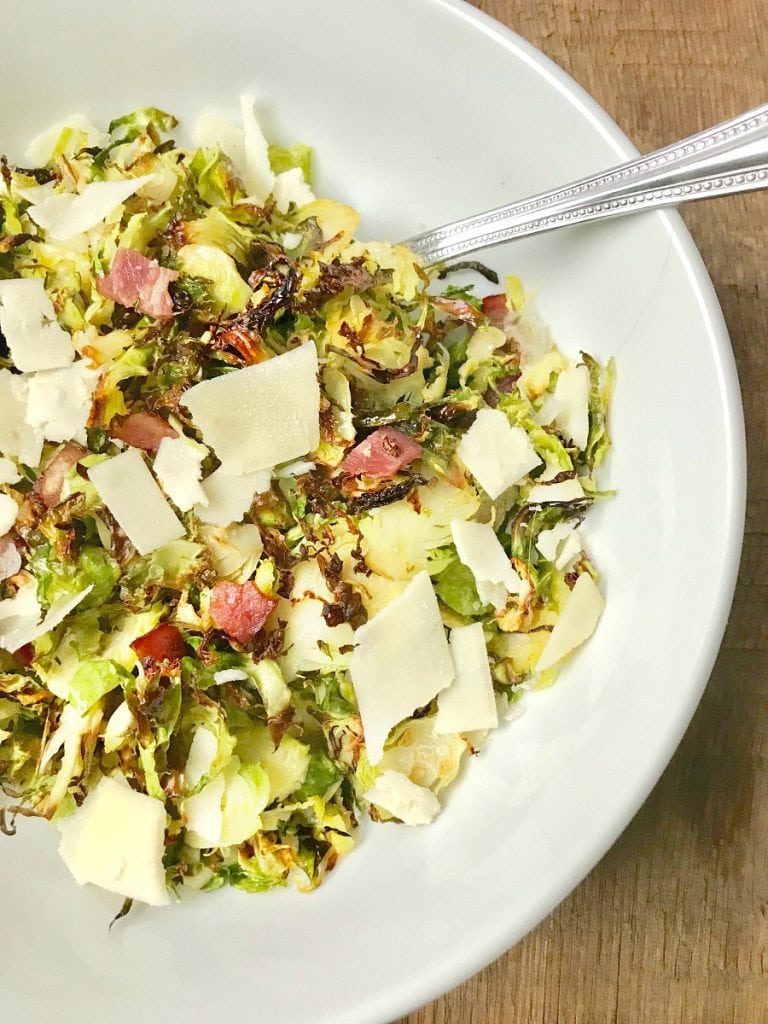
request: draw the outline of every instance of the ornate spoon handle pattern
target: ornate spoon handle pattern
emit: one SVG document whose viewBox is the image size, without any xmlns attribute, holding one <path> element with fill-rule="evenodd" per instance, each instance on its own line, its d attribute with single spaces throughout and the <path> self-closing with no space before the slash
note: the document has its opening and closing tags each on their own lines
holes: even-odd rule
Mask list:
<svg viewBox="0 0 768 1024">
<path fill-rule="evenodd" d="M 427 266 L 521 237 L 569 225 L 708 198 L 768 187 L 768 104 L 674 144 L 565 186 L 446 225 L 408 239 L 406 243 Z"/>
</svg>

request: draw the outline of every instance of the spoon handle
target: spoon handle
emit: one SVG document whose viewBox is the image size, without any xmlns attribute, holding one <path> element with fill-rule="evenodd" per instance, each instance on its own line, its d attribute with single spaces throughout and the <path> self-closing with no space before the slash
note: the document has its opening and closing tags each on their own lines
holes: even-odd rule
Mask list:
<svg viewBox="0 0 768 1024">
<path fill-rule="evenodd" d="M 667 147 L 562 187 L 452 223 L 410 238 L 405 243 L 426 266 L 521 237 L 569 225 L 745 191 L 768 188 L 768 108 L 766 104 Z"/>
</svg>

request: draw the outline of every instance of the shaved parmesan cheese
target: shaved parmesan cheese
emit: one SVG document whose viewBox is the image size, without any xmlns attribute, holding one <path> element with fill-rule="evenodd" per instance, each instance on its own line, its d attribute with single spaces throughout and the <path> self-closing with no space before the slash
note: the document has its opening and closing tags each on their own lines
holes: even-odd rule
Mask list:
<svg viewBox="0 0 768 1024">
<path fill-rule="evenodd" d="M 247 474 L 298 458 L 315 448 L 319 442 L 319 409 L 320 395 L 317 377 L 318 364 L 314 344 L 310 342 L 277 357 L 197 384 L 186 392 L 182 399 L 207 444 L 212 448 L 230 473 Z"/>
<path fill-rule="evenodd" d="M 454 682 L 437 697 L 438 710 L 435 720 L 435 731 L 439 734 L 484 730 L 496 727 L 498 723 L 497 709 L 482 624 L 476 621 L 470 625 L 454 628 L 451 633 L 449 642 L 456 675 Z"/>
<path fill-rule="evenodd" d="M 208 505 L 208 497 L 200 482 L 202 471 L 202 465 L 207 453 L 204 448 L 183 437 L 165 437 L 161 440 L 153 466 L 154 472 L 167 495 L 182 512 L 189 511 L 195 504 Z"/>
<path fill-rule="evenodd" d="M 348 666 L 349 655 L 341 652 L 341 648 L 351 645 L 354 639 L 353 629 L 346 622 L 336 626 L 328 626 L 323 616 L 324 602 L 333 603 L 333 598 L 315 560 L 300 563 L 293 569 L 294 581 L 290 601 L 281 599 L 275 612 L 276 619 L 286 621 L 284 644 L 285 654 L 278 660 L 286 682 L 290 682 L 300 673 L 315 671 L 327 671 Z"/>
<path fill-rule="evenodd" d="M 15 544 L 9 538 L 5 538 L 0 545 L 0 582 L 10 578 L 17 574 L 20 570 L 22 565 L 22 559 Z"/>
<path fill-rule="evenodd" d="M 13 484 L 17 483 L 21 480 L 21 476 L 16 466 L 11 460 L 0 457 L 0 484 Z"/>
<path fill-rule="evenodd" d="M 41 430 L 45 439 L 54 442 L 61 442 L 73 440 L 86 445 L 86 426 L 90 414 L 93 394 L 100 375 L 98 370 L 91 369 L 86 360 L 80 360 L 65 368 L 39 372 L 28 377 L 27 423 L 34 428 Z"/>
<path fill-rule="evenodd" d="M 285 214 L 292 202 L 299 208 L 314 200 L 315 196 L 305 179 L 301 168 L 295 167 L 275 176 L 272 192 L 278 211 Z"/>
<path fill-rule="evenodd" d="M 578 479 L 572 479 L 550 484 L 534 484 L 530 489 L 527 496 L 528 503 L 564 502 L 578 500 L 586 495 Z"/>
<path fill-rule="evenodd" d="M 4 537 L 11 529 L 15 523 L 18 516 L 19 509 L 15 500 L 10 496 L 4 493 L 0 492 L 0 537 Z"/>
<path fill-rule="evenodd" d="M 542 672 L 552 667 L 583 642 L 593 633 L 604 607 L 604 599 L 589 573 L 584 572 L 578 578 L 565 605 L 535 666 L 536 672 Z"/>
<path fill-rule="evenodd" d="M 125 452 L 91 467 L 88 473 L 102 500 L 139 553 L 145 555 L 185 535 L 185 529 L 171 508 L 140 454 L 136 449 L 130 448 Z"/>
<path fill-rule="evenodd" d="M 22 586 L 13 597 L 0 601 L 0 648 L 13 652 L 26 643 L 26 637 L 28 633 L 32 632 L 40 620 L 41 610 L 37 597 L 37 584 L 33 581 Z"/>
<path fill-rule="evenodd" d="M 214 673 L 214 680 L 217 685 L 223 685 L 230 682 L 248 681 L 249 677 L 242 669 L 226 669 L 220 670 Z"/>
<path fill-rule="evenodd" d="M 10 731 L 0 728 L 0 745 L 13 734 Z"/>
<path fill-rule="evenodd" d="M 198 727 L 194 733 L 184 772 L 185 783 L 189 789 L 194 789 L 210 771 L 218 751 L 218 742 L 214 732 L 204 727 Z"/>
<path fill-rule="evenodd" d="M 227 527 L 240 521 L 249 509 L 255 496 L 268 490 L 270 486 L 271 470 L 267 469 L 236 475 L 222 465 L 203 481 L 202 488 L 206 500 L 205 504 L 197 504 L 194 509 L 196 515 L 202 522 L 217 526 Z"/>
<path fill-rule="evenodd" d="M 85 146 L 97 146 L 101 148 L 107 141 L 107 135 L 97 128 L 82 113 L 76 113 L 71 115 L 64 121 L 50 127 L 32 139 L 26 151 L 25 155 L 30 167 L 44 167 L 49 163 L 62 136 L 65 132 L 71 135 L 82 133 L 85 137 L 81 148 Z"/>
<path fill-rule="evenodd" d="M 485 523 L 468 522 L 460 520 L 453 520 L 450 525 L 453 539 L 460 561 L 469 568 L 474 577 L 479 598 L 483 604 L 492 604 L 498 611 L 506 605 L 508 593 L 523 593 L 524 583 L 512 566 L 510 560 L 490 525 Z"/>
<path fill-rule="evenodd" d="M 371 803 L 408 825 L 421 825 L 430 823 L 439 812 L 441 808 L 440 802 L 431 790 L 413 783 L 405 774 L 388 768 L 375 781 L 373 786 L 364 796 Z"/>
<path fill-rule="evenodd" d="M 553 393 L 544 402 L 537 418 L 542 425 L 553 423 L 567 441 L 572 442 L 577 448 L 584 450 L 587 445 L 589 429 L 589 406 L 590 378 L 588 369 L 584 364 L 564 369 L 558 376 Z"/>
<path fill-rule="evenodd" d="M 166 815 L 162 802 L 134 790 L 113 778 L 104 777 L 100 781 L 74 813 L 58 822 L 61 835 L 59 853 L 79 885 L 91 883 L 109 891 L 156 906 L 170 904 L 162 861 L 164 850 Z"/>
<path fill-rule="evenodd" d="M 37 586 L 35 582 L 30 582 L 19 589 L 14 597 L 0 602 L 0 647 L 12 652 L 42 636 L 60 624 L 66 617 L 94 589 L 92 584 L 73 596 L 63 595 L 54 600 L 45 616 L 41 619 L 42 610 L 37 598 Z"/>
<path fill-rule="evenodd" d="M 75 349 L 70 336 L 58 322 L 52 301 L 45 291 L 42 277 L 0 280 L 0 328 L 6 339 L 12 360 L 17 369 L 25 372 L 63 367 L 71 363 L 75 355 Z"/>
<path fill-rule="evenodd" d="M 363 725 L 368 759 L 372 765 L 381 760 L 387 736 L 393 727 L 429 702 L 453 681 L 454 669 L 436 598 L 428 572 L 422 571 L 410 581 L 401 593 L 355 633 L 355 650 L 349 666 Z"/>
<path fill-rule="evenodd" d="M 204 111 L 193 126 L 191 134 L 192 140 L 196 147 L 210 148 L 219 148 L 231 161 L 239 175 L 243 177 L 245 164 L 245 154 L 242 128 L 234 123 L 230 118 L 212 111 Z"/>
<path fill-rule="evenodd" d="M 6 455 L 16 458 L 25 465 L 36 467 L 40 461 L 43 445 L 43 435 L 41 429 L 31 427 L 26 421 L 28 390 L 28 379 L 22 375 L 12 373 L 6 369 L 0 369 L 0 450 Z"/>
<path fill-rule="evenodd" d="M 259 528 L 251 523 L 232 525 L 226 528 L 211 526 L 201 526 L 200 535 L 210 553 L 218 576 L 239 583 L 247 581 L 253 574 L 263 550 L 263 543 Z"/>
<path fill-rule="evenodd" d="M 537 548 L 544 558 L 553 563 L 558 570 L 562 569 L 581 552 L 582 548 L 581 538 L 576 528 L 578 524 L 576 520 L 559 522 L 553 528 L 541 531 L 538 536 L 536 543 Z"/>
<path fill-rule="evenodd" d="M 117 207 L 154 178 L 152 174 L 114 181 L 97 181 L 85 185 L 79 194 L 67 192 L 58 193 L 27 209 L 27 214 L 36 224 L 46 230 L 52 238 L 64 242 L 97 226 Z"/>
<path fill-rule="evenodd" d="M 458 454 L 465 466 L 491 498 L 496 498 L 510 487 L 518 483 L 521 479 L 541 462 L 526 431 L 522 427 L 512 426 L 502 411 L 494 409 L 480 409 L 474 422 L 458 444 Z"/>
<path fill-rule="evenodd" d="M 48 198 L 56 193 L 57 181 L 54 179 L 44 184 L 28 186 L 19 186 L 14 183 L 14 190 L 20 198 L 31 204 L 36 204 Z"/>
<path fill-rule="evenodd" d="M 249 195 L 262 204 L 272 191 L 275 179 L 269 160 L 268 145 L 255 114 L 255 97 L 250 94 L 244 94 L 240 98 L 243 126 L 243 137 L 245 162 L 244 171 L 244 181 Z"/>
</svg>

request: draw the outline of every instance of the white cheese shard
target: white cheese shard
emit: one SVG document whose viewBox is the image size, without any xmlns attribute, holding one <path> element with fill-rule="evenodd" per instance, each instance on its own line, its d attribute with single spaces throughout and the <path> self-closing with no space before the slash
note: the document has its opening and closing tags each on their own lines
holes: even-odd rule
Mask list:
<svg viewBox="0 0 768 1024">
<path fill-rule="evenodd" d="M 298 167 L 294 167 L 279 174 L 275 177 L 272 192 L 278 211 L 285 214 L 292 202 L 299 208 L 313 201 L 316 197 L 304 177 L 303 171 Z"/>
<path fill-rule="evenodd" d="M 19 588 L 15 596 L 0 601 L 0 648 L 13 652 L 28 642 L 26 638 L 34 629 L 41 619 L 41 609 L 37 597 L 36 582 L 30 582 Z"/>
<path fill-rule="evenodd" d="M 59 368 L 71 364 L 76 354 L 71 335 L 58 323 L 53 303 L 45 290 L 42 278 L 18 278 L 0 281 L 0 328 L 6 339 L 12 360 L 17 369 L 24 372 Z"/>
<path fill-rule="evenodd" d="M 584 497 L 585 493 L 578 478 L 574 478 L 556 483 L 534 484 L 530 489 L 527 496 L 527 502 L 531 504 L 545 504 L 549 502 L 565 502 L 577 500 Z"/>
<path fill-rule="evenodd" d="M 192 128 L 191 137 L 195 146 L 205 148 L 219 148 L 231 161 L 240 177 L 244 174 L 245 158 L 242 128 L 234 123 L 231 118 L 212 110 L 206 110 L 200 115 Z"/>
<path fill-rule="evenodd" d="M 582 451 L 586 448 L 589 434 L 589 408 L 590 378 L 588 368 L 582 364 L 564 369 L 558 376 L 554 390 L 545 400 L 536 418 L 543 426 L 553 423 L 567 441 L 571 442 Z"/>
<path fill-rule="evenodd" d="M 86 360 L 79 360 L 68 367 L 31 374 L 28 378 L 27 421 L 30 426 L 41 431 L 45 439 L 54 442 L 75 441 L 86 445 L 86 426 L 91 410 L 93 394 L 101 372 L 91 368 Z"/>
<path fill-rule="evenodd" d="M 44 184 L 28 186 L 20 186 L 14 183 L 13 190 L 20 198 L 31 204 L 36 204 L 56 194 L 57 181 L 54 179 Z"/>
<path fill-rule="evenodd" d="M 201 522 L 215 526 L 226 527 L 239 522 L 249 510 L 255 496 L 269 490 L 271 478 L 271 468 L 242 474 L 234 474 L 222 465 L 201 483 L 206 503 L 195 505 L 194 510 L 197 517 Z"/>
<path fill-rule="evenodd" d="M 19 508 L 15 500 L 10 496 L 4 493 L 0 492 L 0 537 L 4 537 L 13 527 L 18 517 Z"/>
<path fill-rule="evenodd" d="M 328 626 L 323 616 L 324 601 L 330 603 L 334 600 L 315 559 L 299 563 L 293 570 L 294 581 L 289 602 L 281 599 L 274 613 L 277 619 L 285 622 L 284 649 L 286 653 L 278 661 L 286 682 L 291 682 L 299 673 L 315 671 L 331 671 L 335 668 L 345 668 L 350 657 L 339 649 L 349 647 L 353 643 L 354 635 L 352 628 L 346 622 L 336 626 Z"/>
<path fill-rule="evenodd" d="M 10 460 L 0 456 L 0 485 L 5 484 L 16 484 L 21 480 L 21 476 L 15 464 Z"/>
<path fill-rule="evenodd" d="M 240 99 L 243 127 L 244 161 L 244 182 L 249 195 L 259 203 L 263 203 L 272 191 L 275 179 L 269 159 L 268 145 L 255 114 L 255 97 L 251 94 L 242 94 Z"/>
<path fill-rule="evenodd" d="M 34 222 L 48 232 L 53 239 L 64 242 L 97 226 L 116 208 L 145 185 L 153 180 L 153 174 L 126 179 L 93 182 L 84 186 L 80 193 L 63 192 L 55 194 L 28 208 L 27 213 Z"/>
<path fill-rule="evenodd" d="M 437 697 L 438 710 L 435 720 L 435 732 L 439 734 L 466 732 L 491 729 L 498 725 L 498 714 L 482 624 L 476 622 L 469 625 L 455 628 L 451 632 L 449 644 L 456 675 L 454 682 Z"/>
<path fill-rule="evenodd" d="M 581 537 L 577 529 L 578 523 L 575 519 L 557 523 L 553 528 L 541 531 L 537 537 L 536 546 L 541 555 L 546 559 L 554 564 L 556 569 L 561 570 L 582 551 Z"/>
<path fill-rule="evenodd" d="M 51 159 L 63 133 L 67 132 L 71 135 L 77 132 L 85 136 L 82 146 L 97 146 L 101 148 L 106 143 L 108 136 L 96 127 L 82 113 L 74 113 L 65 120 L 50 127 L 33 138 L 27 148 L 25 156 L 29 167 L 45 167 Z"/>
<path fill-rule="evenodd" d="M 62 595 L 53 601 L 44 617 L 37 596 L 37 587 L 35 582 L 30 582 L 19 589 L 13 598 L 0 601 L 0 648 L 13 652 L 42 636 L 60 624 L 66 617 L 94 589 L 92 584 L 73 596 Z"/>
<path fill-rule="evenodd" d="M 527 432 L 522 427 L 512 426 L 502 411 L 495 409 L 480 409 L 475 420 L 458 445 L 458 454 L 465 466 L 492 499 L 496 498 L 510 487 L 516 484 L 542 461 L 535 451 Z"/>
<path fill-rule="evenodd" d="M 381 760 L 385 743 L 391 729 L 430 701 L 453 682 L 455 672 L 436 597 L 428 572 L 422 571 L 409 582 L 400 594 L 355 633 L 355 648 L 349 668 L 362 720 L 368 759 L 373 766 Z"/>
<path fill-rule="evenodd" d="M 217 685 L 223 685 L 230 682 L 248 681 L 249 677 L 242 669 L 225 669 L 214 672 L 214 680 Z"/>
<path fill-rule="evenodd" d="M 40 461 L 44 441 L 42 431 L 38 428 L 33 428 L 26 422 L 28 391 L 28 380 L 24 375 L 12 374 L 8 369 L 0 369 L 0 450 L 4 455 L 13 457 L 23 464 L 36 468 Z"/>
<path fill-rule="evenodd" d="M 98 783 L 75 813 L 59 821 L 61 836 L 59 853 L 78 884 L 92 883 L 108 891 L 155 906 L 162 906 L 170 903 L 162 860 L 164 852 L 166 817 L 163 802 L 133 790 L 125 783 L 106 776 Z"/>
<path fill-rule="evenodd" d="M 139 553 L 145 555 L 185 535 L 185 529 L 173 511 L 138 451 L 132 447 L 125 451 L 90 468 L 88 474 L 102 500 Z"/>
<path fill-rule="evenodd" d="M 296 232 L 285 232 L 282 236 L 281 241 L 284 248 L 288 251 L 298 248 L 303 239 L 303 235 Z"/>
<path fill-rule="evenodd" d="M 475 580 L 478 596 L 483 604 L 492 604 L 497 611 L 506 606 L 508 593 L 521 594 L 525 586 L 521 578 L 512 566 L 510 560 L 490 524 L 465 521 L 456 519 L 451 521 L 451 532 L 460 561 L 470 569 Z"/>
<path fill-rule="evenodd" d="M 314 344 L 310 342 L 272 359 L 196 384 L 184 394 L 182 401 L 188 409 L 206 444 L 213 449 L 229 473 L 236 474 L 251 473 L 304 456 L 318 445 L 320 392 L 317 379 L 318 363 Z"/>
<path fill-rule="evenodd" d="M 259 528 L 254 523 L 232 524 L 226 528 L 207 525 L 201 527 L 200 534 L 210 553 L 218 576 L 239 583 L 247 581 L 253 574 L 263 551 L 263 543 Z"/>
<path fill-rule="evenodd" d="M 590 574 L 584 571 L 578 578 L 565 605 L 535 666 L 536 672 L 542 672 L 552 667 L 592 635 L 602 613 L 605 602 Z"/>
<path fill-rule="evenodd" d="M 207 453 L 203 447 L 183 437 L 165 437 L 161 440 L 153 465 L 154 472 L 167 496 L 183 512 L 189 511 L 195 504 L 208 505 L 208 498 L 201 484 L 202 465 Z"/>
<path fill-rule="evenodd" d="M 371 789 L 363 795 L 371 803 L 397 818 L 407 825 L 416 826 L 430 823 L 440 811 L 441 807 L 439 800 L 431 790 L 413 783 L 406 774 L 388 768 L 379 775 Z"/>
</svg>

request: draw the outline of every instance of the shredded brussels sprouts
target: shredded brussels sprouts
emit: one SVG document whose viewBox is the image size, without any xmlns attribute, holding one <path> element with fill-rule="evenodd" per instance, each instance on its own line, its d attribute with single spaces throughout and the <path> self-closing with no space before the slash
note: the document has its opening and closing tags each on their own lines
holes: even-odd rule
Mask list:
<svg viewBox="0 0 768 1024">
<path fill-rule="evenodd" d="M 600 492 L 595 475 L 610 445 L 606 419 L 614 373 L 585 353 L 572 360 L 558 350 L 517 277 L 483 298 L 469 285 L 443 285 L 402 246 L 357 240 L 357 212 L 311 193 L 312 152 L 305 145 L 267 145 L 245 102 L 245 128 L 209 119 L 194 132 L 197 150 L 175 142 L 176 118 L 155 108 L 134 111 L 101 131 L 83 119 L 34 141 L 32 168 L 1 164 L 0 207 L 0 783 L 9 800 L 0 827 L 12 834 L 17 813 L 66 822 L 66 859 L 78 881 L 92 880 L 127 897 L 164 902 L 141 873 L 149 848 L 131 840 L 130 892 L 104 862 L 89 875 L 89 837 L 115 801 L 138 817 L 146 805 L 126 797 L 126 785 L 166 815 L 161 868 L 168 888 L 268 890 L 289 883 L 310 891 L 351 849 L 361 815 L 416 824 L 435 816 L 441 794 L 497 722 L 513 716 L 525 691 L 551 682 L 561 662 L 536 671 L 551 636 L 566 654 L 593 628 L 602 605 L 580 527 Z M 450 721 L 467 721 L 462 731 L 442 731 L 441 683 L 389 729 L 377 763 L 364 742 L 367 710 L 361 652 L 381 634 L 370 623 L 408 606 L 417 582 L 436 604 L 442 634 L 430 640 L 453 665 L 463 628 L 480 624 L 486 651 L 464 670 L 456 660 Z M 310 402 L 308 427 L 294 424 L 299 450 L 254 473 L 234 471 L 224 443 L 214 443 L 189 393 L 204 382 L 223 381 L 230 403 L 245 402 L 240 431 L 251 446 L 246 387 L 260 388 L 262 368 L 309 345 L 312 369 L 263 415 L 277 423 L 270 445 L 281 452 L 280 419 L 292 402 Z M 104 482 L 112 460 L 130 453 L 132 490 Z M 381 649 L 382 682 L 407 702 L 406 678 L 386 680 L 387 650 Z M 419 617 L 406 623 L 391 642 L 418 642 Z M 120 782 L 100 789 L 97 818 L 88 797 L 105 777 Z M 494 272 L 472 262 L 485 293 Z M 160 508 L 164 540 L 149 521 Z"/>
</svg>

